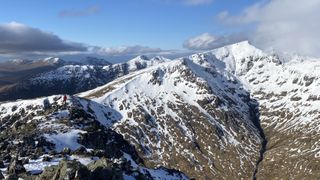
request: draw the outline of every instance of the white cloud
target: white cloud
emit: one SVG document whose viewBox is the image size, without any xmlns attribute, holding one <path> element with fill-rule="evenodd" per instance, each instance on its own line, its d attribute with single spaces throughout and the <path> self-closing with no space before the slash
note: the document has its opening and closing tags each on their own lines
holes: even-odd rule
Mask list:
<svg viewBox="0 0 320 180">
<path fill-rule="evenodd" d="M 92 15 L 100 12 L 101 11 L 101 7 L 99 6 L 90 6 L 83 9 L 75 10 L 65 10 L 61 11 L 58 15 L 60 17 L 79 17 Z"/>
<path fill-rule="evenodd" d="M 69 59 L 76 59 L 80 57 L 90 56 L 105 57 L 112 61 L 118 62 L 120 60 L 129 59 L 138 55 L 148 55 L 152 56 L 161 55 L 169 57 L 176 57 L 175 55 L 182 52 L 178 52 L 175 50 L 164 50 L 160 48 L 154 48 L 146 46 L 137 45 L 133 46 L 111 47 L 106 47 L 94 46 L 86 44 L 72 42 L 64 40 L 52 33 L 46 32 L 42 30 L 19 23 L 15 22 L 4 24 L 0 24 L 0 61 L 8 59 L 20 58 L 35 59 L 51 56 L 66 57 Z"/>
<path fill-rule="evenodd" d="M 111 48 L 113 47 L 105 47 L 93 46 L 85 44 L 66 41 L 54 34 L 16 22 L 12 22 L 5 24 L 0 24 L 0 58 L 20 57 L 24 58 L 26 57 L 30 58 L 34 57 L 51 56 L 67 56 L 88 55 L 115 56 L 121 57 L 122 56 L 128 56 L 145 54 L 160 55 L 170 55 L 174 53 L 172 50 L 163 50 L 160 48 L 153 48 L 146 46 L 137 45 L 133 46 L 126 46 Z"/>
<path fill-rule="evenodd" d="M 57 52 L 61 52 L 82 51 L 86 51 L 87 49 L 83 44 L 66 41 L 51 33 L 45 32 L 39 29 L 27 26 L 26 25 L 14 22 L 4 24 L 0 24 L 0 54 L 9 54 L 30 53 L 34 53 Z"/>
<path fill-rule="evenodd" d="M 208 4 L 213 2 L 213 0 L 183 0 L 185 4 L 192 5 L 197 5 Z"/>
<path fill-rule="evenodd" d="M 240 14 L 232 15 L 228 12 L 223 12 L 218 15 L 221 21 L 229 25 L 237 26 L 252 25 L 255 27 L 254 32 L 250 38 L 251 42 L 261 48 L 274 48 L 275 50 L 314 56 L 320 56 L 320 36 L 318 32 L 320 28 L 320 23 L 319 19 L 320 15 L 320 0 L 309 0 L 305 1 L 297 0 L 271 0 L 269 1 L 262 1 L 251 6 L 242 11 Z"/>
<path fill-rule="evenodd" d="M 246 40 L 246 35 L 242 33 L 235 34 L 222 36 L 218 36 L 208 33 L 204 33 L 197 36 L 193 37 L 189 39 L 184 42 L 183 47 L 186 48 L 190 50 L 209 50 L 213 49 L 226 45 L 235 43 L 241 41 Z"/>
</svg>

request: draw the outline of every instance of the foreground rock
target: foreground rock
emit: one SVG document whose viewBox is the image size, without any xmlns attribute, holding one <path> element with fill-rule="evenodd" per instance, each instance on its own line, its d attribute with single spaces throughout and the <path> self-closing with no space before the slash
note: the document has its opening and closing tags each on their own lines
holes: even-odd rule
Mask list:
<svg viewBox="0 0 320 180">
<path fill-rule="evenodd" d="M 53 96 L 48 98 L 26 101 L 20 101 L 17 103 L 9 103 L 0 105 L 1 114 L 0 139 L 2 143 L 0 150 L 0 158 L 6 163 L 1 163 L 1 166 L 9 170 L 2 172 L 10 179 L 15 179 L 19 178 L 28 179 L 66 179 L 94 179 L 107 177 L 107 179 L 123 179 L 125 175 L 126 177 L 145 177 L 148 179 L 157 179 L 161 177 L 168 179 L 174 178 L 183 179 L 188 179 L 183 173 L 176 171 L 172 171 L 168 168 L 154 169 L 147 168 L 132 145 L 122 138 L 123 136 L 113 130 L 110 126 L 120 116 L 115 111 L 90 101 L 75 97 L 69 97 L 70 101 L 65 105 L 59 100 L 59 96 Z M 95 116 L 100 113 L 104 116 Z"/>
</svg>

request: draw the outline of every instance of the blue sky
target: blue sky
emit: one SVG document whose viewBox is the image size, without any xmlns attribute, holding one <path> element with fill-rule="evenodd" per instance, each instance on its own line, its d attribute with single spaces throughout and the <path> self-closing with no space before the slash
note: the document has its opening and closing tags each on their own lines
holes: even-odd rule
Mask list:
<svg viewBox="0 0 320 180">
<path fill-rule="evenodd" d="M 320 10 L 318 0 L 311 0 L 306 3 L 296 0 L 202 0 L 69 0 L 63 1 L 57 0 L 11 0 L 2 2 L 0 9 L 0 31 L 5 33 L 0 34 L 0 40 L 5 39 L 7 43 L 0 43 L 0 56 L 11 57 L 45 53 L 51 52 L 52 47 L 55 54 L 59 54 L 63 46 L 68 51 L 84 51 L 80 44 L 69 44 L 65 42 L 81 43 L 95 53 L 109 55 L 117 55 L 147 53 L 155 53 L 169 54 L 173 52 L 191 52 L 210 49 L 226 44 L 248 39 L 257 45 L 262 47 L 271 46 L 276 40 L 275 47 L 279 44 L 279 49 L 293 43 L 286 41 L 297 34 L 292 34 L 283 41 L 280 35 L 287 34 L 291 31 L 293 27 L 297 28 L 297 32 L 305 32 L 309 34 L 310 29 L 301 21 L 292 23 L 293 19 L 285 19 L 285 17 L 296 17 L 311 11 L 313 17 L 319 17 L 317 13 Z M 46 44 L 43 51 L 42 44 L 35 45 L 35 42 L 28 44 L 33 37 L 40 42 L 49 42 L 53 39 L 56 44 L 50 46 Z M 289 10 L 299 9 L 304 6 L 308 6 L 301 13 Z M 315 37 L 305 37 L 300 39 L 306 45 L 306 39 L 311 39 Z M 275 30 L 279 30 L 279 34 L 272 33 L 271 25 Z M 17 42 L 15 36 L 24 39 Z M 307 27 L 302 30 L 296 27 Z M 52 32 L 52 36 L 45 33 Z M 20 47 L 13 47 L 17 43 Z M 280 25 L 285 24 L 286 29 Z M 33 52 L 31 47 L 36 47 Z M 261 33 L 261 29 L 267 29 Z M 296 49 L 308 49 L 306 47 Z M 273 35 L 269 39 L 269 34 Z"/>
<path fill-rule="evenodd" d="M 224 33 L 230 31 L 215 22 L 215 16 L 222 11 L 227 10 L 234 12 L 240 11 L 240 10 L 255 1 L 249 0 L 216 0 L 215 2 L 196 5 L 189 5 L 182 2 L 174 0 L 170 1 L 158 0 L 92 0 L 88 1 L 82 0 L 69 0 L 65 1 L 43 0 L 30 0 L 26 1 L 16 0 L 3 1 L 0 9 L 0 22 L 5 23 L 13 21 L 25 24 L 29 26 L 52 32 L 64 39 L 91 44 L 92 45 L 102 46 L 141 45 L 171 49 L 182 48 L 182 42 L 186 39 L 204 32 Z M 60 11 L 80 11 L 91 7 L 98 7 L 97 12 L 79 17 L 59 17 Z"/>
</svg>

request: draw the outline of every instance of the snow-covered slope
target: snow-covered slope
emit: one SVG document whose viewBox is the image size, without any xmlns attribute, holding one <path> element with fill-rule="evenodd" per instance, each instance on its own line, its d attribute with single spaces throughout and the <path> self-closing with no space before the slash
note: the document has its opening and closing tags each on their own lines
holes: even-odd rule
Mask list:
<svg viewBox="0 0 320 180">
<path fill-rule="evenodd" d="M 47 179 L 43 177 L 50 176 L 51 171 L 59 171 L 60 166 L 67 162 L 77 161 L 81 163 L 77 166 L 84 166 L 80 169 L 75 168 L 80 175 L 68 174 L 69 178 L 84 179 L 104 176 L 104 171 L 108 172 L 107 175 L 118 174 L 117 178 L 134 179 L 138 178 L 149 179 L 188 179 L 183 173 L 162 167 L 158 167 L 155 169 L 146 168 L 142 160 L 131 145 L 123 139 L 123 137 L 111 129 L 112 124 L 121 119 L 121 114 L 112 109 L 106 107 L 91 101 L 72 96 L 69 96 L 66 104 L 62 103 L 62 96 L 51 96 L 51 97 L 32 100 L 19 101 L 0 105 L 0 167 L 0 173 L 12 178 L 18 176 L 26 179 L 30 175 L 36 175 L 41 174 L 38 179 Z M 57 169 L 47 170 L 44 168 L 55 165 Z M 57 177 L 65 178 L 62 172 L 58 173 Z M 86 169 L 85 178 L 80 173 Z M 68 171 L 73 171 L 71 166 Z M 8 165 L 8 169 L 4 168 Z"/>
<path fill-rule="evenodd" d="M 116 124 L 116 130 L 126 138 L 135 143 L 141 153 L 146 159 L 157 160 L 163 164 L 171 166 L 163 155 L 164 154 L 171 158 L 178 154 L 187 160 L 180 164 L 186 164 L 190 159 L 175 146 L 185 149 L 183 142 L 176 139 L 179 135 L 173 135 L 180 128 L 187 142 L 202 142 L 201 133 L 195 130 L 199 128 L 201 132 L 211 126 L 201 121 L 203 116 L 208 121 L 217 120 L 214 124 L 221 128 L 225 138 L 223 142 L 239 143 L 247 151 L 237 150 L 233 151 L 249 154 L 247 150 L 254 144 L 255 138 L 250 136 L 250 142 L 239 142 L 236 137 L 240 134 L 244 136 L 248 135 L 248 131 L 260 137 L 261 146 L 250 149 L 258 154 L 261 147 L 260 159 L 256 161 L 252 157 L 250 163 L 258 163 L 257 169 L 252 171 L 259 178 L 271 177 L 276 178 L 299 178 L 306 174 L 309 178 L 317 177 L 318 159 L 320 150 L 318 146 L 319 134 L 319 105 L 320 96 L 317 90 L 320 84 L 318 82 L 320 75 L 317 70 L 320 65 L 320 61 L 304 57 L 292 56 L 285 57 L 274 54 L 268 54 L 254 47 L 247 42 L 243 42 L 178 59 L 171 62 L 162 64 L 117 80 L 91 91 L 80 95 L 111 107 L 124 114 L 122 120 Z M 236 114 L 235 125 L 230 127 L 238 127 L 240 122 L 245 124 L 243 132 L 241 128 L 233 129 L 224 128 L 230 117 L 217 117 L 219 111 Z M 217 157 L 214 161 L 216 168 L 204 170 L 199 164 L 199 169 L 205 172 L 212 172 L 214 178 L 219 177 L 219 165 L 226 171 L 226 167 Z M 224 103 L 220 106 L 209 108 L 200 103 L 204 100 L 211 106 L 215 104 L 217 98 Z M 192 152 L 192 159 L 205 164 L 211 161 L 199 160 L 196 152 Z M 243 166 L 236 171 L 231 165 L 230 171 L 243 175 Z M 204 127 L 193 127 L 193 118 Z M 253 121 L 256 125 L 256 130 L 252 130 L 250 124 L 246 120 Z M 177 168 L 192 174 L 191 170 L 185 170 L 175 161 Z M 248 117 L 248 114 L 257 112 L 257 118 Z M 210 157 L 216 157 L 214 154 L 220 151 L 215 150 L 213 154 L 209 151 Z M 164 149 L 169 139 L 169 150 Z M 206 135 L 215 133 L 206 131 Z M 206 149 L 210 141 L 206 140 Z M 216 142 L 215 138 L 209 138 Z"/>
<path fill-rule="evenodd" d="M 190 177 L 199 178 L 231 178 L 235 176 L 246 178 L 252 177 L 253 171 L 258 160 L 261 141 L 259 132 L 252 121 L 255 118 L 248 93 L 234 75 L 225 70 L 223 66 L 215 67 L 211 63 L 214 59 L 207 60 L 202 56 L 197 59 L 196 55 L 188 58 L 179 59 L 139 71 L 123 77 L 96 89 L 80 94 L 80 96 L 89 98 L 98 103 L 114 109 L 122 114 L 121 120 L 113 125 L 114 129 L 137 147 L 138 152 L 149 166 L 154 167 L 161 165 L 167 167 L 174 168 L 187 173 Z M 205 175 L 199 172 L 206 172 Z"/>
<path fill-rule="evenodd" d="M 266 151 L 257 171 L 257 178 L 268 179 L 301 179 L 305 178 L 312 179 L 319 177 L 320 147 L 319 141 L 320 137 L 320 123 L 319 119 L 320 115 L 320 94 L 319 90 L 320 86 L 320 75 L 319 71 L 320 63 L 320 59 L 291 55 L 269 55 L 254 47 L 247 42 L 244 42 L 217 49 L 209 52 L 193 55 L 192 58 L 201 64 L 204 59 L 215 59 L 209 64 L 219 67 L 223 67 L 237 77 L 250 93 L 252 98 L 257 102 L 259 109 L 259 119 L 263 131 L 267 141 Z"/>
<path fill-rule="evenodd" d="M 43 83 L 47 82 L 49 83 L 53 81 L 66 81 L 64 82 L 72 81 L 72 79 L 76 79 L 84 81 L 82 78 L 91 80 L 96 79 L 101 82 L 96 83 L 101 85 L 115 78 L 109 77 L 112 76 L 117 77 L 122 76 L 131 72 L 149 67 L 163 62 L 170 61 L 170 60 L 163 57 L 155 57 L 149 60 L 146 56 L 139 56 L 127 62 L 117 64 L 111 65 L 113 64 L 108 63 L 108 65 L 102 65 L 101 60 L 99 59 L 88 58 L 80 63 L 67 65 L 61 67 L 56 70 L 45 73 L 31 79 L 31 83 Z M 103 79 L 108 79 L 107 81 Z M 88 62 L 88 64 L 85 63 Z"/>
<path fill-rule="evenodd" d="M 31 61 L 28 63 L 38 63 L 55 64 L 57 67 L 41 73 L 33 74 L 31 77 L 27 76 L 21 81 L 15 83 L 7 87 L 2 88 L 0 83 L 0 101 L 20 99 L 26 99 L 57 94 L 72 94 L 81 92 L 98 87 L 115 79 L 131 72 L 146 68 L 170 60 L 163 57 L 155 57 L 149 60 L 144 56 L 139 56 L 125 63 L 115 64 L 113 65 L 107 61 L 97 58 L 89 57 L 80 62 L 65 62 L 58 58 L 54 58 L 50 57 L 43 60 Z"/>
<path fill-rule="evenodd" d="M 264 58 L 253 62 L 252 68 L 246 73 L 242 77 L 248 85 L 252 95 L 259 103 L 260 120 L 268 141 L 267 151 L 258 172 L 259 177 L 270 177 L 270 173 L 274 177 L 280 178 L 301 179 L 307 177 L 310 179 L 315 179 L 319 177 L 320 147 L 319 141 L 320 137 L 320 123 L 319 119 L 320 115 L 320 94 L 319 90 L 320 86 L 320 74 L 318 70 L 320 66 L 320 59 L 316 60 L 306 58 L 302 61 L 294 59 L 285 63 L 280 63 L 275 55 L 274 57 Z"/>
<path fill-rule="evenodd" d="M 0 128 L 15 138 L 7 139 L 11 146 L 20 149 L 19 143 L 26 133 L 24 129 L 37 131 L 29 142 L 38 142 L 48 150 L 62 151 L 67 146 L 72 152 L 83 145 L 89 153 L 103 149 L 107 152 L 102 157 L 114 154 L 112 161 L 117 163 L 121 158 L 136 162 L 125 170 L 123 177 L 131 176 L 127 171 L 133 171 L 142 175 L 151 174 L 160 178 L 163 174 L 172 174 L 169 169 L 175 169 L 184 172 L 189 178 L 206 179 L 294 179 L 319 179 L 320 147 L 320 123 L 319 119 L 320 95 L 320 75 L 319 71 L 320 63 L 318 59 L 296 56 L 269 54 L 254 47 L 247 42 L 243 42 L 173 60 L 157 57 L 149 60 L 142 55 L 126 63 L 100 67 L 99 71 L 104 72 L 103 81 L 99 82 L 100 87 L 78 94 L 66 107 L 53 101 L 58 97 L 48 97 L 51 107 L 42 111 L 43 100 L 19 101 L 0 105 Z M 34 79 L 34 82 L 52 82 L 58 79 L 63 82 L 73 77 L 97 81 L 96 67 L 85 65 L 70 65 L 46 74 Z M 162 177 L 165 179 L 186 178 L 183 174 L 173 170 L 173 176 Z M 107 142 L 116 143 L 111 146 L 98 146 Z M 77 154 L 68 154 L 69 161 Z M 94 161 L 86 159 L 79 159 L 83 162 Z M 4 140 L 9 135 L 2 135 Z M 54 163 L 59 157 L 54 157 Z M 95 153 L 89 157 L 95 157 Z"/>
</svg>

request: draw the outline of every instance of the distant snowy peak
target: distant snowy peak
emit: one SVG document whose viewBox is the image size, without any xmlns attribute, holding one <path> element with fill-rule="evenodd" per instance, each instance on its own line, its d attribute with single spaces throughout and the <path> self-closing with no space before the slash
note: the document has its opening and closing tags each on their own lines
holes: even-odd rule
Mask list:
<svg viewBox="0 0 320 180">
<path fill-rule="evenodd" d="M 230 45 L 220 48 L 213 50 L 212 52 L 218 56 L 221 55 L 225 55 L 225 53 L 227 53 L 233 56 L 235 60 L 240 60 L 244 58 L 252 56 L 257 57 L 265 56 L 268 54 L 266 54 L 261 50 L 252 45 L 247 41 L 243 41 L 235 44 Z"/>
<path fill-rule="evenodd" d="M 65 61 L 57 57 L 48 57 L 42 60 L 39 61 L 50 64 L 60 64 L 61 65 L 65 63 Z"/>
<path fill-rule="evenodd" d="M 105 66 L 107 66 L 113 64 L 108 61 L 102 58 L 93 57 L 89 56 L 90 57 L 87 57 L 79 62 L 82 64 L 86 65 L 90 65 Z"/>
<path fill-rule="evenodd" d="M 149 57 L 145 55 L 140 55 L 136 57 L 131 60 L 149 60 Z"/>
<path fill-rule="evenodd" d="M 156 56 L 150 59 L 150 58 L 144 55 L 140 56 L 138 56 L 128 61 L 128 63 L 145 63 L 149 62 L 158 63 L 166 62 L 170 61 L 170 59 L 160 56 Z"/>
<path fill-rule="evenodd" d="M 18 65 L 21 64 L 26 64 L 32 62 L 32 60 L 22 59 L 13 59 L 6 62 L 14 64 Z"/>
<path fill-rule="evenodd" d="M 61 65 L 65 63 L 65 61 L 59 58 L 55 57 L 46 57 L 48 58 L 34 60 L 24 59 L 15 59 L 7 61 L 7 63 L 17 65 L 26 65 L 37 64 L 54 65 Z"/>
<path fill-rule="evenodd" d="M 282 63 L 278 57 L 269 55 L 261 50 L 253 46 L 247 41 L 243 41 L 238 43 L 226 46 L 209 51 L 192 55 L 188 57 L 181 59 L 191 59 L 194 63 L 209 67 L 215 67 L 219 71 L 227 71 L 233 74 L 238 75 L 243 75 L 247 73 L 251 69 L 254 64 L 259 63 L 275 63 L 280 65 Z"/>
<path fill-rule="evenodd" d="M 110 68 L 117 68 L 122 67 L 120 68 L 124 70 L 123 71 L 131 72 L 149 67 L 157 65 L 162 63 L 171 61 L 171 60 L 161 56 L 157 56 L 150 59 L 146 56 L 142 55 L 143 56 L 138 56 L 126 62 L 122 63 L 115 64 L 109 67 Z"/>
<path fill-rule="evenodd" d="M 290 64 L 294 63 L 311 62 L 316 61 L 320 61 L 320 58 L 311 57 L 307 56 L 304 56 L 297 54 L 282 52 L 274 52 L 272 53 L 275 57 L 276 55 L 282 62 L 286 63 L 290 63 Z"/>
<path fill-rule="evenodd" d="M 172 60 L 167 58 L 166 58 L 162 56 L 156 56 L 152 58 L 151 57 L 151 61 L 164 62 L 168 62 Z"/>
</svg>

